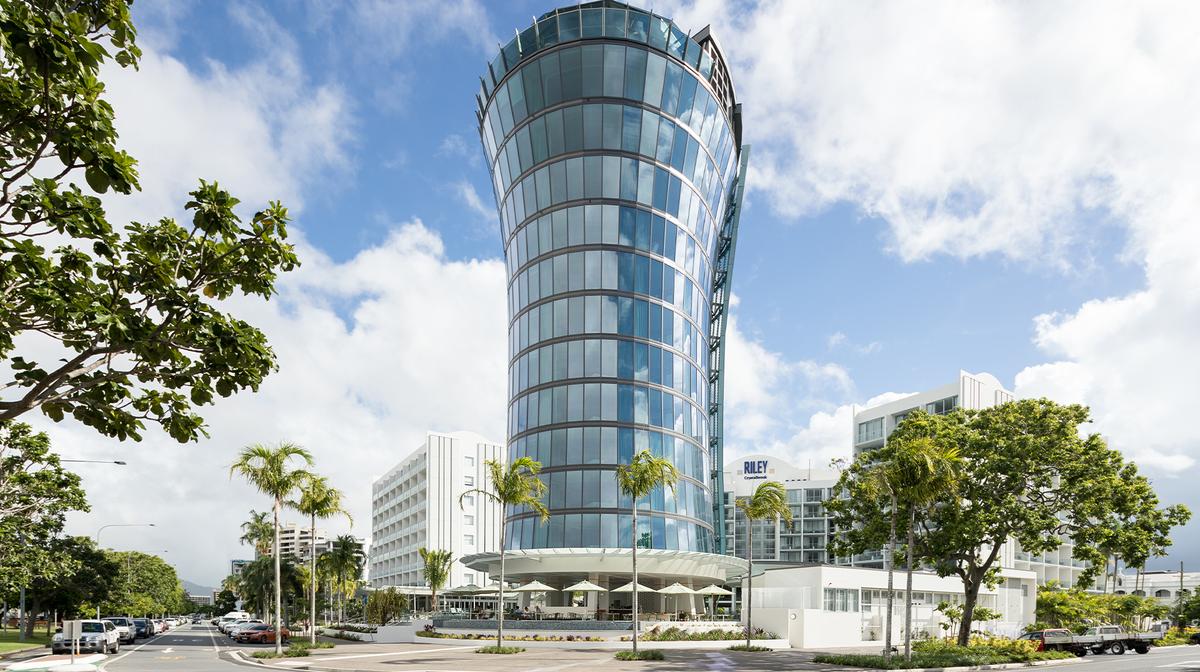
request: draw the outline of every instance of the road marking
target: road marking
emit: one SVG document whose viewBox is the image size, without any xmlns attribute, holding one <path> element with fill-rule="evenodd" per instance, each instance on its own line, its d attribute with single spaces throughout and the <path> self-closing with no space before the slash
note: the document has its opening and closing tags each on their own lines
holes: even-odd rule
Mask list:
<svg viewBox="0 0 1200 672">
<path fill-rule="evenodd" d="M 169 647 L 162 651 L 162 653 L 171 653 L 173 652 L 173 648 Z"/>
<path fill-rule="evenodd" d="M 1200 660 L 1195 661 L 1182 661 L 1170 664 L 1156 666 L 1159 668 L 1169 668 L 1194 667 L 1200 670 Z"/>
<path fill-rule="evenodd" d="M 297 667 L 313 665 L 319 662 L 389 656 L 402 656 L 411 654 L 428 653 L 442 651 L 471 649 L 461 646 L 451 646 L 439 648 L 368 654 L 360 654 L 340 656 L 322 656 L 316 660 L 301 660 L 285 661 L 277 664 L 277 666 L 284 667 Z"/>
<path fill-rule="evenodd" d="M 115 657 L 101 662 L 98 666 L 100 668 L 104 668 L 108 665 L 124 658 L 135 652 L 139 651 L 143 648 L 153 643 L 162 636 L 157 634 L 156 636 L 148 640 L 142 644 L 125 653 L 119 655 Z"/>
</svg>

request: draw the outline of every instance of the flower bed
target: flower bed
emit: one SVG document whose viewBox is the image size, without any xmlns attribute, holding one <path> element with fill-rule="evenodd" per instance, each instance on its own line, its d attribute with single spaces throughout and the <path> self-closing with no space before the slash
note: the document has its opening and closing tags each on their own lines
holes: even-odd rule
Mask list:
<svg viewBox="0 0 1200 672">
<path fill-rule="evenodd" d="M 921 641 L 914 643 L 912 661 L 905 661 L 902 654 L 894 654 L 890 662 L 885 662 L 882 655 L 844 654 L 819 654 L 814 658 L 815 662 L 878 669 L 906 669 L 985 665 L 1041 661 L 1074 658 L 1074 654 L 1061 651 L 1036 651 L 1036 644 L 1027 640 L 1013 640 L 1002 638 L 973 637 L 969 646 L 963 647 L 941 639 Z"/>
<path fill-rule="evenodd" d="M 729 630 L 715 629 L 704 631 L 689 631 L 673 626 L 665 629 L 653 628 L 643 634 L 639 635 L 639 641 L 734 641 L 746 639 L 744 630 Z M 759 628 L 755 628 L 750 639 L 778 639 L 777 635 Z M 630 641 L 632 636 L 624 636 L 621 641 Z"/>
<path fill-rule="evenodd" d="M 505 633 L 504 641 L 570 642 L 580 641 L 593 642 L 607 641 L 606 638 L 571 634 L 565 635 L 539 635 L 511 634 Z M 448 639 L 477 640 L 495 640 L 495 633 L 453 633 L 434 630 L 430 625 L 423 630 L 416 632 L 417 636 L 422 637 Z"/>
</svg>

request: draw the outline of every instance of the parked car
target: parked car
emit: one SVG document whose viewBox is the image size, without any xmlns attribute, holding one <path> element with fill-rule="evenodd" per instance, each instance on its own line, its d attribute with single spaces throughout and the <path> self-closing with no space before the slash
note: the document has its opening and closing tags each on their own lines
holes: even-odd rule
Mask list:
<svg viewBox="0 0 1200 672">
<path fill-rule="evenodd" d="M 1190 635 L 1189 640 L 1189 644 L 1194 645 L 1200 645 L 1200 632 L 1197 632 Z"/>
<path fill-rule="evenodd" d="M 201 616 L 197 615 L 193 616 L 191 620 L 191 624 L 196 625 L 201 624 L 203 620 Z"/>
<path fill-rule="evenodd" d="M 150 619 L 144 618 L 134 618 L 133 620 L 135 632 L 135 639 L 140 638 L 145 638 L 155 635 L 153 624 Z"/>
<path fill-rule="evenodd" d="M 236 641 L 244 643 L 274 643 L 276 634 L 274 626 L 266 624 L 257 624 L 252 626 L 240 629 L 235 636 Z M 290 631 L 285 626 L 281 631 L 283 643 L 287 643 L 290 638 Z"/>
<path fill-rule="evenodd" d="M 173 617 L 165 619 L 165 620 L 170 628 L 179 627 L 180 623 L 179 619 Z"/>
<path fill-rule="evenodd" d="M 81 622 L 82 630 L 78 645 L 78 652 L 99 653 L 117 653 L 120 648 L 120 636 L 117 625 L 108 620 L 85 620 Z M 66 640 L 61 629 L 52 637 L 51 647 L 53 654 L 71 654 L 72 644 L 71 640 Z"/>
<path fill-rule="evenodd" d="M 252 626 L 261 624 L 264 622 L 260 619 L 248 619 L 246 620 L 236 622 L 226 628 L 226 632 L 231 638 L 235 638 L 238 632 Z"/>
<path fill-rule="evenodd" d="M 136 638 L 136 633 L 135 626 L 132 619 L 127 617 L 105 617 L 103 620 L 110 622 L 118 629 L 119 637 L 121 643 L 133 643 Z"/>
<path fill-rule="evenodd" d="M 155 633 L 157 634 L 165 632 L 168 628 L 164 621 L 160 619 L 152 619 L 152 623 L 154 624 L 155 628 Z"/>
</svg>

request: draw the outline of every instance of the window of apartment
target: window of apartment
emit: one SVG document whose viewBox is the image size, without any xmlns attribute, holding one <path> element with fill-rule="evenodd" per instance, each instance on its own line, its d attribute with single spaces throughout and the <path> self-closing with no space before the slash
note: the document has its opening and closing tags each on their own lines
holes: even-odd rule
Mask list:
<svg viewBox="0 0 1200 672">
<path fill-rule="evenodd" d="M 474 456 L 466 456 L 465 459 L 466 466 L 473 469 L 475 466 L 475 460 Z"/>
<path fill-rule="evenodd" d="M 467 487 L 474 487 L 475 483 L 474 476 L 470 475 L 464 476 L 464 485 Z"/>
<path fill-rule="evenodd" d="M 464 572 L 464 581 L 466 585 L 475 585 L 475 575 L 471 572 Z"/>
<path fill-rule="evenodd" d="M 858 601 L 859 595 L 858 591 L 853 589 L 824 588 L 824 610 L 828 611 L 849 612 L 857 612 L 859 609 Z"/>
<path fill-rule="evenodd" d="M 943 414 L 951 411 L 958 407 L 958 395 L 945 398 L 926 404 L 926 412 L 933 414 Z"/>
<path fill-rule="evenodd" d="M 473 526 L 475 523 L 475 517 L 472 515 L 464 515 L 464 525 L 469 526 Z"/>
<path fill-rule="evenodd" d="M 883 418 L 878 418 L 859 423 L 857 429 L 857 443 L 863 443 L 884 437 L 883 436 Z"/>
<path fill-rule="evenodd" d="M 475 542 L 474 535 L 467 534 L 463 536 L 463 541 L 464 545 L 469 546 L 474 546 Z"/>
<path fill-rule="evenodd" d="M 473 507 L 475 503 L 474 495 L 468 494 L 463 496 L 461 501 L 463 507 Z"/>
</svg>

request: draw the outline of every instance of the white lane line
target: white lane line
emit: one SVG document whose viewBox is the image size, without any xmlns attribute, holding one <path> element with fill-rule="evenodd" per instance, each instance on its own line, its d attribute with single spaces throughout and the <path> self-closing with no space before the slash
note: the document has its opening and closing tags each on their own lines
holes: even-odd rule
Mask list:
<svg viewBox="0 0 1200 672">
<path fill-rule="evenodd" d="M 361 654 L 338 656 L 324 656 L 316 657 L 312 660 L 303 660 L 285 661 L 277 664 L 277 666 L 284 667 L 296 667 L 320 664 L 320 662 L 388 656 L 403 656 L 411 654 L 428 653 L 442 651 L 457 650 L 462 651 L 466 647 L 460 646 L 452 646 L 440 648 L 413 650 L 394 652 L 367 654 Z"/>
<path fill-rule="evenodd" d="M 219 654 L 220 648 L 213 633 L 214 632 L 212 629 L 208 629 L 208 634 L 212 643 L 213 651 Z"/>
<path fill-rule="evenodd" d="M 110 659 L 104 661 L 99 664 L 98 668 L 104 668 L 108 665 L 116 662 L 135 652 L 139 651 L 143 648 L 153 643 L 162 636 L 161 635 L 157 635 L 127 652 Z"/>
<path fill-rule="evenodd" d="M 175 650 L 173 648 L 169 647 L 162 651 L 162 653 L 171 653 Z"/>
</svg>

